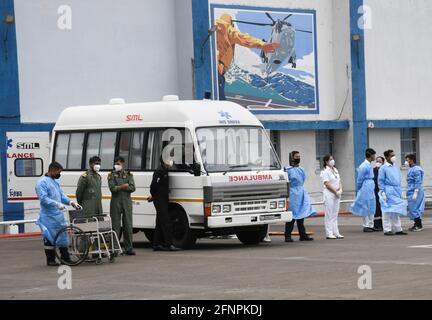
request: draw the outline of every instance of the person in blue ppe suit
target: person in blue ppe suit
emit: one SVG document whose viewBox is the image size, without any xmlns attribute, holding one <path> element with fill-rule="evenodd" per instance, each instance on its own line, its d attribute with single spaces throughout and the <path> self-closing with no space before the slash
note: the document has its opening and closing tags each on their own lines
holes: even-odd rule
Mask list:
<svg viewBox="0 0 432 320">
<path fill-rule="evenodd" d="M 397 160 L 396 156 L 393 150 L 387 150 L 384 154 L 386 161 L 385 165 L 379 170 L 379 174 L 378 181 L 380 202 L 383 218 L 383 227 L 385 236 L 402 235 L 407 235 L 407 233 L 403 231 L 401 224 L 400 216 L 407 216 L 407 207 L 406 203 L 402 198 L 401 176 L 400 169 L 396 164 Z"/>
<path fill-rule="evenodd" d="M 48 173 L 37 182 L 35 189 L 40 202 L 40 214 L 37 223 L 40 227 L 43 234 L 44 247 L 48 266 L 58 266 L 55 257 L 55 247 L 59 247 L 62 260 L 66 261 L 70 260 L 68 250 L 68 241 L 67 236 L 61 237 L 54 244 L 54 238 L 61 229 L 67 225 L 65 220 L 63 211 L 66 207 L 66 205 L 70 205 L 79 210 L 80 206 L 67 197 L 62 190 L 57 180 L 60 178 L 63 168 L 58 162 L 54 162 L 49 165 Z"/>
<path fill-rule="evenodd" d="M 363 232 L 374 232 L 374 222 L 376 207 L 374 175 L 372 164 L 375 160 L 376 156 L 375 150 L 368 148 L 365 153 L 366 159 L 359 167 L 357 171 L 357 181 L 356 185 L 357 189 L 357 196 L 351 208 L 351 212 L 355 215 L 363 217 Z"/>
<path fill-rule="evenodd" d="M 416 159 L 416 155 L 412 154 L 406 155 L 406 160 L 405 165 L 410 167 L 410 168 L 407 174 L 407 190 L 406 194 L 408 201 L 408 206 L 409 216 L 412 221 L 414 221 L 414 226 L 408 229 L 413 232 L 423 231 L 422 216 L 425 209 L 425 196 L 423 186 L 424 172 L 422 168 L 418 165 Z"/>
<path fill-rule="evenodd" d="M 297 222 L 297 226 L 300 236 L 299 241 L 313 241 L 314 239 L 307 234 L 304 224 L 304 219 L 308 217 L 316 214 L 316 210 L 312 207 L 308 193 L 304 189 L 304 185 L 306 178 L 306 176 L 304 168 L 300 167 L 300 163 L 301 159 L 300 152 L 296 151 L 292 151 L 290 154 L 290 162 L 291 166 L 284 168 L 287 172 L 290 185 L 290 205 L 289 210 L 292 211 L 293 217 L 292 221 L 285 224 L 285 242 L 294 242 L 291 236 L 295 222 Z"/>
</svg>

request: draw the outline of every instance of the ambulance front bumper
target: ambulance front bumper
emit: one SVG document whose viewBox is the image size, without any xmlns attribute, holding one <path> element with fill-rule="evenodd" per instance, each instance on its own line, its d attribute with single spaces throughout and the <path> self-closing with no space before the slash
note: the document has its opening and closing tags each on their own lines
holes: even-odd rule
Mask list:
<svg viewBox="0 0 432 320">
<path fill-rule="evenodd" d="M 236 227 L 256 225 L 271 224 L 284 223 L 292 221 L 292 212 L 288 211 L 284 211 L 282 212 L 270 212 L 262 213 L 240 214 L 234 215 L 212 216 L 207 217 L 206 224 L 207 228 L 217 228 Z"/>
</svg>

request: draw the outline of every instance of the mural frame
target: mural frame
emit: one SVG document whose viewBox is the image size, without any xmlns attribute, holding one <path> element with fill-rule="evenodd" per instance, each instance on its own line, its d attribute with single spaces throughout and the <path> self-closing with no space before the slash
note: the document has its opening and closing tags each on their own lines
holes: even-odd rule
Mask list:
<svg viewBox="0 0 432 320">
<path fill-rule="evenodd" d="M 316 10 L 310 9 L 294 9 L 271 7 L 263 7 L 253 6 L 237 5 L 209 4 L 209 18 L 210 26 L 215 26 L 215 9 L 247 10 L 267 12 L 268 11 L 272 12 L 285 13 L 289 14 L 304 13 L 312 15 L 313 25 L 313 39 L 314 51 L 315 73 L 315 108 L 311 110 L 299 109 L 301 110 L 282 110 L 276 109 L 266 110 L 258 109 L 260 110 L 251 109 L 250 111 L 255 114 L 271 115 L 304 114 L 320 114 L 319 85 L 318 60 L 317 26 L 316 19 Z M 218 100 L 218 95 L 217 65 L 216 63 L 216 37 L 215 35 L 211 37 L 211 75 L 212 95 L 213 99 Z"/>
</svg>

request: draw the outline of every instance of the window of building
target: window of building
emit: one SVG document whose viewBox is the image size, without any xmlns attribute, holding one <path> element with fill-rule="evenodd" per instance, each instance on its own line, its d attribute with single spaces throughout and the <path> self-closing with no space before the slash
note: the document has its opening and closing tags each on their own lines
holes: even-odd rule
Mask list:
<svg viewBox="0 0 432 320">
<path fill-rule="evenodd" d="M 328 155 L 329 154 L 333 154 L 334 138 L 334 131 L 332 130 L 316 130 L 316 169 L 319 170 L 322 166 L 324 156 Z"/>
<path fill-rule="evenodd" d="M 14 163 L 15 169 L 15 175 L 18 177 L 38 177 L 42 176 L 43 172 L 43 163 L 42 159 L 38 158 L 34 158 L 36 159 L 16 159 Z"/>
<path fill-rule="evenodd" d="M 418 149 L 418 139 L 419 135 L 418 132 L 418 128 L 404 128 L 402 129 L 401 130 L 401 155 L 402 163 L 406 162 L 405 161 L 405 157 L 409 154 L 413 154 L 417 156 L 417 162 L 419 162 Z"/>
<path fill-rule="evenodd" d="M 58 162 L 66 169 L 72 170 L 77 169 L 81 169 L 82 161 L 82 157 L 84 138 L 84 133 L 81 132 L 77 133 L 58 133 L 56 140 L 54 160 Z"/>
</svg>

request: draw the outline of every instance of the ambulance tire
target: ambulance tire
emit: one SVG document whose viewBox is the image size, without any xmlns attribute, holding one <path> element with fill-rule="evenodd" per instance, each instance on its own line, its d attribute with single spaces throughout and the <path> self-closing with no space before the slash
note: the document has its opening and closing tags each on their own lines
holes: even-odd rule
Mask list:
<svg viewBox="0 0 432 320">
<path fill-rule="evenodd" d="M 195 245 L 197 238 L 197 234 L 190 228 L 188 218 L 186 214 L 182 208 L 175 205 L 170 207 L 170 214 L 172 222 L 173 238 L 173 245 L 178 248 L 187 249 L 191 248 Z"/>
<path fill-rule="evenodd" d="M 262 242 L 265 237 L 267 233 L 268 225 L 260 225 L 262 226 L 257 226 L 249 227 L 248 230 L 243 230 L 236 233 L 236 234 L 238 238 L 243 244 L 248 245 L 257 245 Z"/>
<path fill-rule="evenodd" d="M 154 236 L 155 230 L 153 229 L 143 229 L 143 231 L 146 237 L 150 243 L 153 243 Z"/>
</svg>

